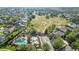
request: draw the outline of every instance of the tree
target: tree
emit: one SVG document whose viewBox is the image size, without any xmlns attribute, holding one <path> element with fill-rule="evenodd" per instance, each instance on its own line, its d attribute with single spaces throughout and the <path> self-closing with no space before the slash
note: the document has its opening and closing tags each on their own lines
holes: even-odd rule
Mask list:
<svg viewBox="0 0 79 59">
<path fill-rule="evenodd" d="M 31 19 L 27 20 L 26 26 L 29 27 L 30 27 L 30 24 L 31 20 L 29 20 Z"/>
<path fill-rule="evenodd" d="M 32 19 L 36 18 L 35 17 L 35 15 L 31 15 Z"/>
<path fill-rule="evenodd" d="M 17 51 L 25 51 L 26 50 L 25 45 L 18 45 L 16 48 Z"/>
<path fill-rule="evenodd" d="M 28 38 L 28 40 L 27 40 L 30 45 L 31 43 L 31 41 L 32 35 L 29 35 Z"/>
<path fill-rule="evenodd" d="M 44 43 L 42 47 L 44 50 L 44 51 L 48 51 L 50 48 L 49 44 L 45 43 Z"/>
<path fill-rule="evenodd" d="M 65 37 L 72 31 L 69 30 L 67 30 L 64 37 Z"/>
<path fill-rule="evenodd" d="M 17 16 L 14 16 L 10 17 L 10 20 L 13 21 L 14 24 L 18 19 L 19 21 L 20 17 L 16 15 Z"/>
<path fill-rule="evenodd" d="M 33 48 L 32 45 L 28 45 L 30 44 L 26 45 L 20 45 L 17 47 L 17 51 L 32 51 Z"/>
<path fill-rule="evenodd" d="M 46 19 L 49 19 L 49 16 L 47 14 Z"/>
<path fill-rule="evenodd" d="M 70 43 L 74 42 L 76 40 L 76 36 L 75 38 L 76 33 L 75 32 L 71 32 L 66 36 L 66 40 Z"/>
<path fill-rule="evenodd" d="M 16 50 L 15 46 L 9 45 L 8 45 L 4 48 L 7 49 L 14 51 Z"/>
<path fill-rule="evenodd" d="M 54 48 L 57 49 L 61 48 L 64 44 L 63 40 L 62 42 L 63 39 L 59 37 L 56 37 L 54 40 Z"/>
<path fill-rule="evenodd" d="M 52 12 L 50 15 L 50 17 L 53 17 L 54 16 Z"/>
<path fill-rule="evenodd" d="M 63 16 L 62 14 L 61 17 L 65 18 L 64 14 Z"/>
<path fill-rule="evenodd" d="M 79 51 L 79 39 L 78 39 L 74 42 L 72 42 L 71 47 L 76 50 L 77 48 Z"/>
<path fill-rule="evenodd" d="M 30 45 L 26 45 L 26 51 L 32 51 L 33 49 L 32 45 L 28 44 Z"/>
<path fill-rule="evenodd" d="M 34 28 L 31 28 L 30 33 L 32 35 L 36 35 L 36 31 L 37 32 Z"/>
<path fill-rule="evenodd" d="M 47 30 L 48 30 L 48 34 L 53 32 L 54 28 L 55 30 L 55 25 L 50 25 L 52 26 L 49 26 Z"/>
<path fill-rule="evenodd" d="M 39 14 L 37 15 L 42 16 L 42 13 L 40 12 L 37 13 Z"/>
</svg>

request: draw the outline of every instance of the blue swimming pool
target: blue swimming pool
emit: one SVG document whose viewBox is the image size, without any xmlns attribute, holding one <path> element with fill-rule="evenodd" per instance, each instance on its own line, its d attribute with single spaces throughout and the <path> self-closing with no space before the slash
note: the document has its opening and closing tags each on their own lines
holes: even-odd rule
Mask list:
<svg viewBox="0 0 79 59">
<path fill-rule="evenodd" d="M 21 38 L 18 38 L 15 43 L 15 44 L 20 45 L 26 45 L 28 42 L 25 40 Z"/>
</svg>

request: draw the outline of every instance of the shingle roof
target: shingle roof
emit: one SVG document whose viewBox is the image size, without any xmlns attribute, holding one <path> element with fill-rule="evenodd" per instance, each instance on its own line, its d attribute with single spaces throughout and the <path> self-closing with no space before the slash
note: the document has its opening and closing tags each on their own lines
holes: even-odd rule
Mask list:
<svg viewBox="0 0 79 59">
<path fill-rule="evenodd" d="M 5 39 L 4 35 L 0 35 L 0 41 L 3 41 Z"/>
</svg>

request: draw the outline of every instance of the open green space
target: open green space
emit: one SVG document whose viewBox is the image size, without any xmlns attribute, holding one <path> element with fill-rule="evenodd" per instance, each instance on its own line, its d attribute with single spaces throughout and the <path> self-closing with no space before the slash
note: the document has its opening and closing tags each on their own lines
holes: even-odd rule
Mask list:
<svg viewBox="0 0 79 59">
<path fill-rule="evenodd" d="M 50 26 L 54 25 L 59 26 L 63 26 L 68 24 L 69 22 L 69 21 L 62 17 L 55 17 L 51 18 L 51 16 L 48 20 L 46 17 L 47 16 L 37 16 L 37 14 L 35 19 L 32 19 L 31 23 L 30 21 L 30 27 L 31 27 L 38 31 L 39 32 L 44 32 L 44 30 Z"/>
</svg>

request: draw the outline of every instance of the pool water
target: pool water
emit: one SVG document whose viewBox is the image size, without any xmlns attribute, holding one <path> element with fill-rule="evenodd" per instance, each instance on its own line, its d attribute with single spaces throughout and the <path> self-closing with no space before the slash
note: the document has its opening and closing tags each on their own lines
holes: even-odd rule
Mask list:
<svg viewBox="0 0 79 59">
<path fill-rule="evenodd" d="M 25 40 L 17 40 L 15 43 L 15 44 L 20 45 L 26 45 L 28 42 Z"/>
</svg>

